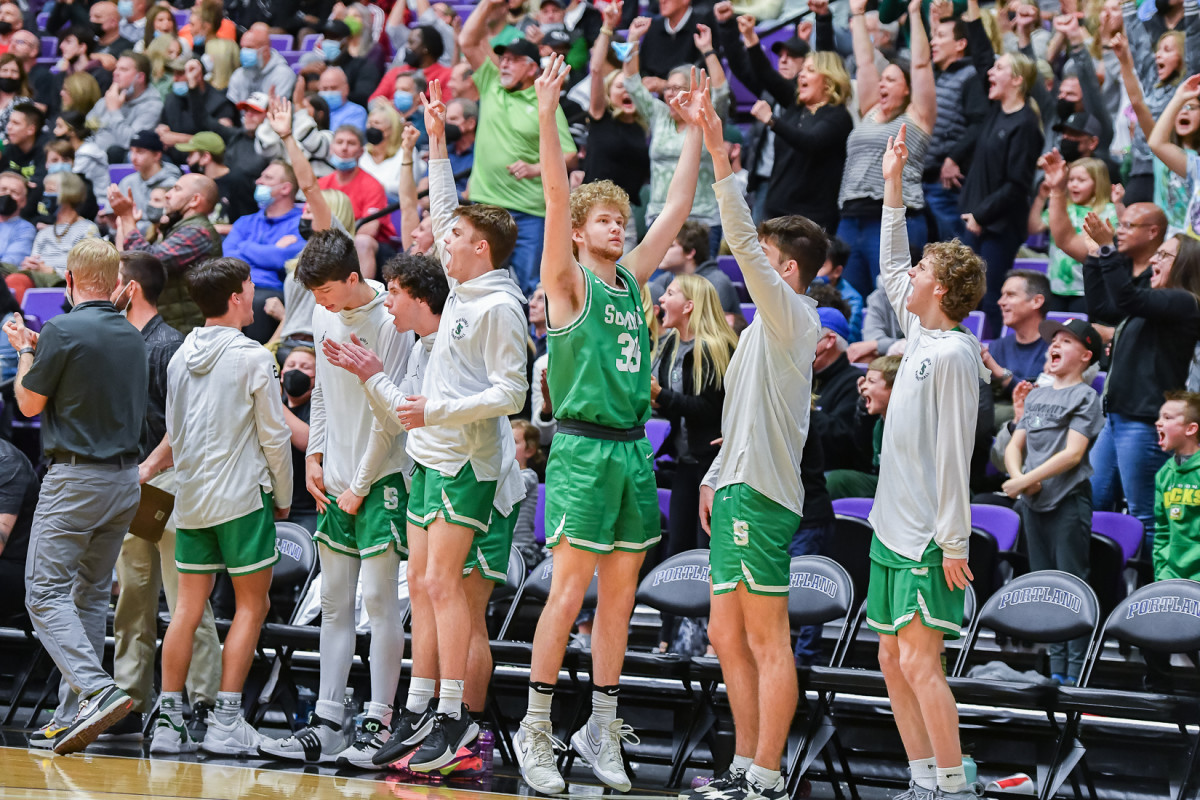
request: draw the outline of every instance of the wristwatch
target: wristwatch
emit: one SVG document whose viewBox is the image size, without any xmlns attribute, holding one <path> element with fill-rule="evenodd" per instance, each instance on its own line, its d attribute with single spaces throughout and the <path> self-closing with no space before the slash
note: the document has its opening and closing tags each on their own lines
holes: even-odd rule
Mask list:
<svg viewBox="0 0 1200 800">
<path fill-rule="evenodd" d="M 1098 257 L 1105 258 L 1113 256 L 1117 251 L 1116 247 L 1112 244 L 1107 244 L 1101 246 L 1098 252 Z"/>
<path fill-rule="evenodd" d="M 18 351 L 18 355 L 21 356 L 27 354 L 35 354 L 35 348 L 31 346 L 27 346 L 22 348 Z"/>
</svg>

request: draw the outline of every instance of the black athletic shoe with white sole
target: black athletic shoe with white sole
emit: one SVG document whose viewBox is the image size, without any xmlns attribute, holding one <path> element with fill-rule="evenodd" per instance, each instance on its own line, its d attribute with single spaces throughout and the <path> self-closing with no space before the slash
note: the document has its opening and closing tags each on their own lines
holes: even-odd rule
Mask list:
<svg viewBox="0 0 1200 800">
<path fill-rule="evenodd" d="M 442 712 L 435 714 L 432 730 L 409 761 L 408 769 L 418 772 L 428 772 L 446 766 L 454 759 L 459 749 L 471 743 L 477 737 L 479 729 L 477 724 L 473 721 L 465 705 L 461 705 L 458 719 Z"/>
<path fill-rule="evenodd" d="M 398 760 L 425 740 L 433 728 L 436 713 L 432 703 L 424 712 L 416 712 L 405 709 L 401 711 L 395 727 L 387 741 L 372 757 L 372 763 L 376 766 L 385 766 Z"/>
</svg>

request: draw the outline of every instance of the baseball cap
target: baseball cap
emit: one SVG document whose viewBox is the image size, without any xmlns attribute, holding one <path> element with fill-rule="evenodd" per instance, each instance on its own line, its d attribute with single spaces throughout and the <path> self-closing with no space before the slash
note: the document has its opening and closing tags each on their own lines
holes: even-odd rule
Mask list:
<svg viewBox="0 0 1200 800">
<path fill-rule="evenodd" d="M 1039 333 L 1045 342 L 1051 342 L 1057 332 L 1062 331 L 1066 332 L 1079 341 L 1092 353 L 1092 364 L 1098 363 L 1103 353 L 1103 343 L 1097 331 L 1086 321 L 1075 317 L 1064 322 L 1048 319 L 1041 322 L 1039 326 Z"/>
<path fill-rule="evenodd" d="M 349 26 L 341 20 L 330 20 L 323 26 L 322 31 L 324 38 L 334 40 L 342 40 L 353 35 Z"/>
<path fill-rule="evenodd" d="M 744 145 L 744 137 L 740 128 L 735 125 L 730 123 L 726 123 L 723 130 L 723 135 L 726 143 Z"/>
<path fill-rule="evenodd" d="M 1076 112 L 1053 126 L 1053 130 L 1057 132 L 1069 131 L 1097 137 L 1101 136 L 1101 128 L 1098 120 L 1086 112 Z"/>
<path fill-rule="evenodd" d="M 850 337 L 850 330 L 847 318 L 838 309 L 826 306 L 817 309 L 822 328 L 828 329 L 847 341 Z"/>
<path fill-rule="evenodd" d="M 247 99 L 238 103 L 236 107 L 240 110 L 252 109 L 261 112 L 267 112 L 269 105 L 269 99 L 267 94 L 262 92 L 254 92 Z"/>
<path fill-rule="evenodd" d="M 542 43 L 551 48 L 570 47 L 572 43 L 572 39 L 569 33 L 564 30 L 551 30 L 544 35 Z"/>
<path fill-rule="evenodd" d="M 177 145 L 176 149 L 182 152 L 205 152 L 221 156 L 225 150 L 225 143 L 216 132 L 203 131 L 193 135 L 189 141 Z"/>
<path fill-rule="evenodd" d="M 514 56 L 529 58 L 535 62 L 540 62 L 540 53 L 537 46 L 524 38 L 518 38 L 508 43 L 494 46 L 494 52 L 498 55 L 503 55 L 508 53 Z"/>
<path fill-rule="evenodd" d="M 788 39 L 774 42 L 771 47 L 773 53 L 779 55 L 782 50 L 786 49 L 791 56 L 796 57 L 805 57 L 810 53 L 811 48 L 807 42 L 795 35 Z"/>
<path fill-rule="evenodd" d="M 137 148 L 157 152 L 163 152 L 163 144 L 158 134 L 153 130 L 148 129 L 135 133 L 130 140 L 129 148 Z"/>
</svg>

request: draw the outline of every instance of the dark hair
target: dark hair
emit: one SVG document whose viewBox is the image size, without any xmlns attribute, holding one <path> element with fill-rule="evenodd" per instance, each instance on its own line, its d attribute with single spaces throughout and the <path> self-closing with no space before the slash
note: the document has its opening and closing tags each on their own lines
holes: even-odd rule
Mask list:
<svg viewBox="0 0 1200 800">
<path fill-rule="evenodd" d="M 120 269 L 127 281 L 135 281 L 141 286 L 143 294 L 148 302 L 152 305 L 156 305 L 166 283 L 166 271 L 161 261 L 158 257 L 146 252 L 138 251 L 123 251 L 121 255 L 121 264 Z"/>
<path fill-rule="evenodd" d="M 957 41 L 967 40 L 967 46 L 963 52 L 964 57 L 970 56 L 970 45 L 967 24 L 961 19 L 944 19 L 938 24 L 945 23 L 951 23 L 953 26 L 953 39 Z"/>
<path fill-rule="evenodd" d="M 1175 237 L 1179 243 L 1177 254 L 1172 264 L 1167 277 L 1166 286 L 1170 288 L 1181 289 L 1189 292 L 1200 301 L 1200 242 L 1187 234 L 1176 234 Z"/>
<path fill-rule="evenodd" d="M 45 122 L 45 112 L 32 102 L 23 102 L 13 106 L 10 113 L 22 113 L 25 117 L 27 123 L 31 123 L 35 129 L 34 136 L 36 137 L 41 132 Z"/>
<path fill-rule="evenodd" d="M 493 268 L 498 269 L 507 262 L 515 247 L 517 236 L 517 226 L 512 216 L 507 210 L 494 206 L 482 204 L 459 207 L 459 218 L 468 221 L 475 229 L 477 235 L 488 243 Z"/>
<path fill-rule="evenodd" d="M 188 293 L 206 318 L 214 318 L 222 316 L 228 312 L 230 296 L 242 292 L 245 281 L 250 278 L 250 266 L 240 259 L 229 257 L 220 257 L 203 262 L 185 272 L 185 277 Z"/>
<path fill-rule="evenodd" d="M 151 64 L 149 58 L 143 54 L 135 52 L 130 49 L 121 53 L 119 58 L 127 58 L 134 62 L 136 68 L 144 77 L 146 86 L 149 87 L 151 80 Z"/>
<path fill-rule="evenodd" d="M 294 278 L 307 289 L 312 290 L 330 282 L 344 282 L 353 274 L 361 276 L 358 254 L 353 241 L 349 236 L 334 228 L 314 232 L 309 238 L 300 255 Z"/>
<path fill-rule="evenodd" d="M 91 134 L 86 125 L 86 118 L 84 114 L 78 111 L 70 109 L 66 109 L 60 113 L 59 118 L 70 128 L 72 132 L 82 140 L 86 139 Z"/>
<path fill-rule="evenodd" d="M 783 259 L 797 261 L 801 281 L 801 288 L 807 288 L 824 264 L 828 247 L 828 237 L 818 224 L 801 215 L 789 215 L 766 220 L 758 226 L 758 237 L 773 244 L 780 252 Z"/>
<path fill-rule="evenodd" d="M 710 230 L 708 226 L 693 220 L 686 220 L 681 227 L 675 238 L 685 253 L 694 252 L 693 259 L 698 264 L 708 261 L 710 253 Z"/>
<path fill-rule="evenodd" d="M 445 48 L 444 42 L 437 28 L 432 25 L 420 25 L 413 29 L 421 32 L 421 43 L 435 62 L 440 60 L 444 54 Z"/>
<path fill-rule="evenodd" d="M 94 50 L 97 44 L 94 32 L 85 26 L 78 24 L 72 24 L 63 30 L 58 34 L 58 38 L 60 45 L 67 38 L 74 37 L 84 47 L 87 54 L 91 54 Z"/>
<path fill-rule="evenodd" d="M 1020 278 L 1025 282 L 1027 298 L 1042 295 L 1047 301 L 1040 310 L 1043 317 L 1047 316 L 1049 309 L 1048 304 L 1051 294 L 1051 285 L 1047 276 L 1041 272 L 1029 269 L 1012 269 L 1004 277 L 1005 282 L 1011 278 Z"/>
<path fill-rule="evenodd" d="M 830 307 L 839 311 L 849 322 L 852 312 L 851 307 L 836 288 L 826 282 L 818 282 L 809 287 L 808 294 L 816 303 L 818 308 L 823 307 Z"/>
<path fill-rule="evenodd" d="M 314 115 L 313 119 L 317 126 L 318 130 L 328 130 L 330 119 L 330 110 L 327 102 L 316 93 L 311 92 L 306 94 L 306 99 L 313 108 Z"/>
<path fill-rule="evenodd" d="M 16 65 L 18 72 L 18 89 L 15 96 L 28 96 L 32 94 L 29 85 L 27 72 L 22 62 L 15 54 L 8 52 L 0 56 L 0 68 L 6 64 L 11 63 Z"/>
<path fill-rule="evenodd" d="M 835 236 L 829 239 L 826 258 L 833 267 L 844 267 L 848 261 L 851 251 L 850 246 L 843 240 L 839 237 Z"/>
<path fill-rule="evenodd" d="M 403 252 L 393 257 L 383 265 L 382 276 L 385 283 L 389 285 L 394 281 L 400 289 L 417 301 L 424 302 L 434 314 L 441 315 L 449 293 L 449 285 L 442 266 L 426 255 Z"/>
</svg>

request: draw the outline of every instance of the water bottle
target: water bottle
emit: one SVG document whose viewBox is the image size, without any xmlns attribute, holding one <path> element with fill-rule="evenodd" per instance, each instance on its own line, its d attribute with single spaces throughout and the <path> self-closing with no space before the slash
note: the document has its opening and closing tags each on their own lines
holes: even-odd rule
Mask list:
<svg viewBox="0 0 1200 800">
<path fill-rule="evenodd" d="M 345 691 L 343 708 L 342 731 L 349 745 L 354 743 L 356 734 L 355 721 L 355 717 L 358 709 L 354 697 L 354 692 L 353 688 L 347 687 Z"/>
<path fill-rule="evenodd" d="M 963 755 L 962 762 L 965 780 L 969 786 L 977 782 L 977 766 L 973 758 L 968 755 Z"/>
<path fill-rule="evenodd" d="M 494 734 L 489 724 L 481 722 L 479 726 L 478 741 L 482 770 L 484 774 L 491 774 L 492 770 L 494 750 Z"/>
</svg>

